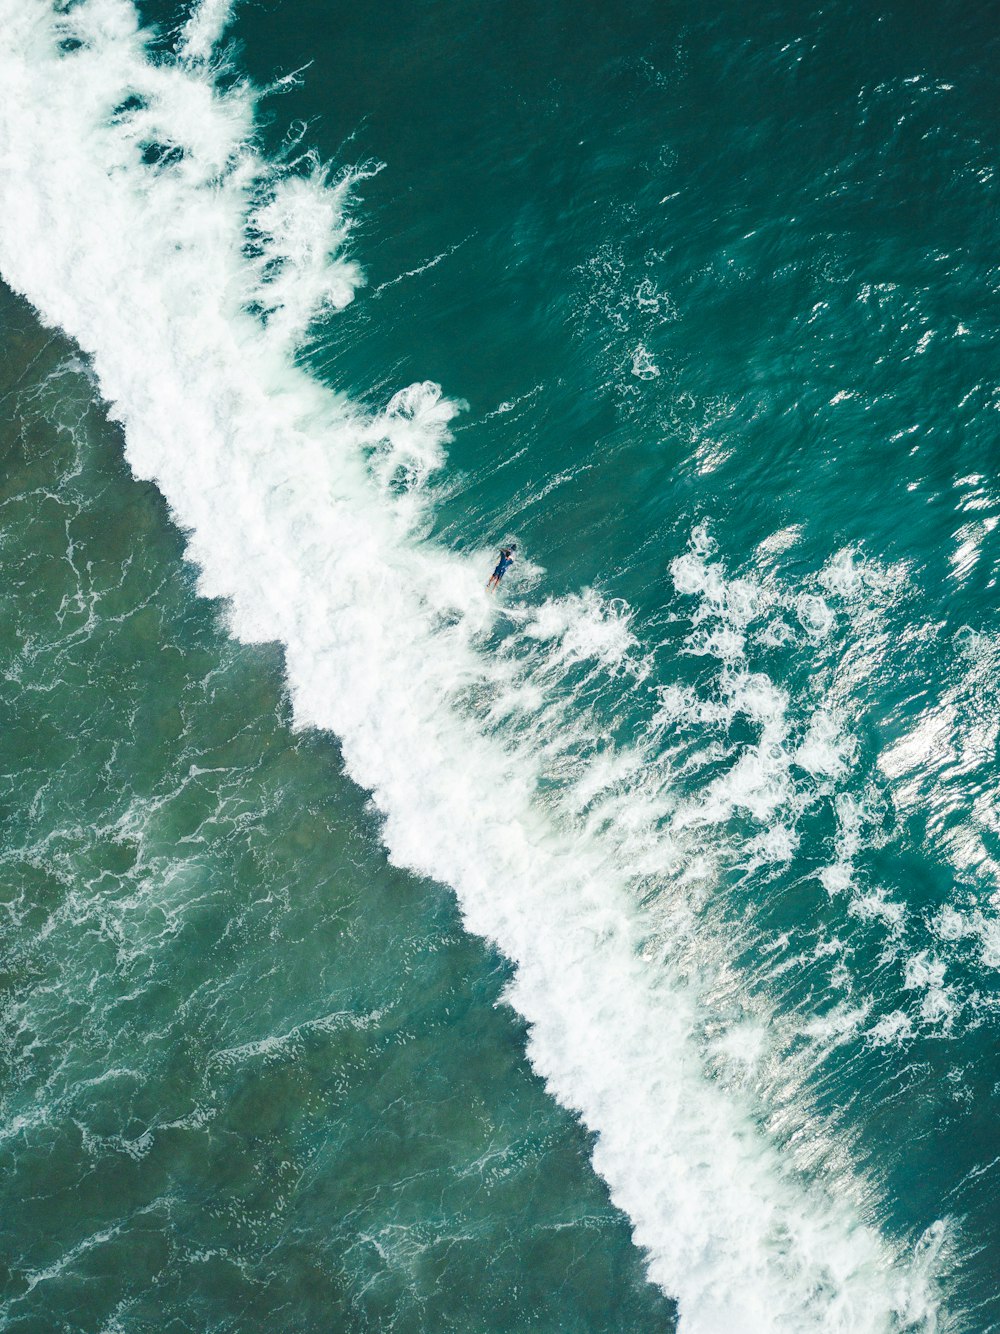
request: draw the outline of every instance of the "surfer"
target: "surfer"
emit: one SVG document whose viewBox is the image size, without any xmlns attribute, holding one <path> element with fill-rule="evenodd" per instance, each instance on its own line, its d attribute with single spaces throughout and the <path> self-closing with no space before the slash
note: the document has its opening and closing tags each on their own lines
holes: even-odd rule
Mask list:
<svg viewBox="0 0 1000 1334">
<path fill-rule="evenodd" d="M 516 549 L 515 545 L 500 549 L 499 560 L 487 585 L 487 590 L 495 590 L 498 586 L 506 571 L 513 562 L 513 553 Z"/>
</svg>

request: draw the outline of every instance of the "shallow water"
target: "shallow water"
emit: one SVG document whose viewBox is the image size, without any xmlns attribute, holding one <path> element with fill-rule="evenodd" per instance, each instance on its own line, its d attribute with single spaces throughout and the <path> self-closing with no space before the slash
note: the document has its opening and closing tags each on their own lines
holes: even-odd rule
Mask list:
<svg viewBox="0 0 1000 1334">
<path fill-rule="evenodd" d="M 220 606 L 194 597 L 192 576 L 156 490 L 127 477 L 118 432 L 103 419 L 83 362 L 63 338 L 46 335 L 12 296 L 4 295 L 4 898 L 4 1329 L 511 1329 L 537 1322 L 578 1330 L 670 1327 L 669 1303 L 647 1285 L 626 1224 L 589 1168 L 587 1138 L 526 1068 L 523 1030 L 497 1001 L 510 968 L 463 934 L 448 892 L 387 867 L 365 798 L 343 778 L 335 743 L 320 734 L 292 734 L 278 651 L 237 646 L 224 632 Z"/>
</svg>

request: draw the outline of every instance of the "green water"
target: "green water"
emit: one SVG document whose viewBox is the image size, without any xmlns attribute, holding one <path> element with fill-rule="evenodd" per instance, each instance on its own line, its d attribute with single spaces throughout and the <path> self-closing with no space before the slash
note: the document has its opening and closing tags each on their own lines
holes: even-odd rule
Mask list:
<svg viewBox="0 0 1000 1334">
<path fill-rule="evenodd" d="M 3 293 L 3 679 L 0 735 L 3 817 L 2 1321 L 4 1330 L 459 1330 L 671 1328 L 670 1304 L 647 1284 L 626 1224 L 589 1168 L 587 1136 L 548 1098 L 524 1061 L 522 1028 L 498 1001 L 509 969 L 462 933 L 449 892 L 388 868 L 364 796 L 343 779 L 332 739 L 291 733 L 278 650 L 238 647 L 225 633 L 224 608 L 193 597 L 193 576 L 156 490 L 128 478 L 117 433 L 96 405 L 82 362 L 62 339 L 44 334 L 19 301 Z"/>
</svg>

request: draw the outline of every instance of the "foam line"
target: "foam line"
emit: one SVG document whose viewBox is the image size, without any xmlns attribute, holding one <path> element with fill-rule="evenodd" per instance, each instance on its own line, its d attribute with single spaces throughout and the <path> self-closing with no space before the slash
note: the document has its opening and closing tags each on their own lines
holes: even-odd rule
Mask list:
<svg viewBox="0 0 1000 1334">
<path fill-rule="evenodd" d="M 517 968 L 508 999 L 530 1024 L 529 1057 L 553 1094 L 596 1133 L 593 1162 L 632 1221 L 652 1278 L 678 1300 L 683 1329 L 693 1334 L 933 1329 L 932 1237 L 916 1258 L 901 1258 L 844 1196 L 836 1198 L 789 1168 L 741 1093 L 710 1078 L 697 1039 L 702 1012 L 695 976 L 665 950 L 648 951 L 648 925 L 633 897 L 629 810 L 614 799 L 616 768 L 559 804 L 535 794 L 551 754 L 540 719 L 560 714 L 570 671 L 642 676 L 626 612 L 586 595 L 528 611 L 500 660 L 480 648 L 498 613 L 483 591 L 485 555 L 464 559 L 423 539 L 432 474 L 443 465 L 453 404 L 432 384 L 409 386 L 371 417 L 296 368 L 294 348 L 315 318 L 353 299 L 362 275 L 342 251 L 350 229 L 349 182 L 316 166 L 291 171 L 263 161 L 254 147 L 254 95 L 246 86 L 218 89 L 207 54 L 229 15 L 225 4 L 205 0 L 184 32 L 180 59 L 152 61 L 127 0 L 87 0 L 56 16 L 42 0 L 0 0 L 0 267 L 6 280 L 91 355 L 102 393 L 124 428 L 127 459 L 137 477 L 155 479 L 188 541 L 204 594 L 228 599 L 232 632 L 245 641 L 281 640 L 297 724 L 336 732 L 350 775 L 373 794 L 392 861 L 452 885 L 468 929 L 496 943 Z M 809 634 L 824 633 L 820 606 L 808 603 L 799 616 Z M 664 798 L 652 784 L 649 811 Z M 720 808 L 736 798 L 719 788 Z"/>
</svg>

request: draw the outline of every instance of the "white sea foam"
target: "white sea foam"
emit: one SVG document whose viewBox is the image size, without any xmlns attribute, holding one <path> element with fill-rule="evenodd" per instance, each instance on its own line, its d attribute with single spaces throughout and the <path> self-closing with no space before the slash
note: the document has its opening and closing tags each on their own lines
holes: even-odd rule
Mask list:
<svg viewBox="0 0 1000 1334">
<path fill-rule="evenodd" d="M 941 960 L 929 955 L 926 950 L 908 959 L 903 986 L 911 990 L 922 990 L 924 994 L 920 1008 L 920 1016 L 924 1021 L 950 1023 L 955 1014 L 956 1008 L 953 989 L 945 983 L 946 965 Z"/>
<path fill-rule="evenodd" d="M 703 1005 L 695 975 L 661 926 L 689 917 L 712 872 L 709 850 L 686 856 L 669 888 L 658 938 L 631 892 L 638 880 L 672 871 L 671 840 L 656 833 L 671 801 L 665 765 L 597 751 L 554 802 L 537 795 L 542 771 L 578 739 L 546 723 L 559 711 L 557 684 L 574 671 L 642 677 L 627 610 L 586 594 L 526 612 L 503 653 L 488 656 L 477 647 L 499 613 L 483 591 L 482 565 L 424 540 L 429 478 L 442 463 L 453 405 L 432 385 L 405 387 L 377 415 L 364 414 L 296 369 L 294 347 L 316 315 L 349 302 L 361 279 L 356 266 L 336 254 L 348 231 L 348 176 L 333 177 L 319 163 L 284 171 L 261 160 L 253 146 L 253 95 L 245 85 L 216 88 L 208 56 L 229 15 L 225 4 L 205 0 L 181 34 L 181 60 L 150 60 L 127 0 L 85 0 L 55 18 L 41 0 L 0 0 L 4 34 L 0 58 L 0 267 L 6 279 L 91 354 L 102 392 L 125 429 L 127 459 L 137 476 L 155 479 L 185 533 L 204 594 L 227 598 L 232 632 L 246 641 L 281 640 L 297 722 L 338 734 L 347 768 L 383 812 L 385 844 L 394 862 L 453 885 L 468 929 L 496 942 L 517 967 L 508 998 L 530 1024 L 529 1056 L 553 1094 L 597 1133 L 593 1159 L 646 1251 L 652 1278 L 678 1299 L 684 1331 L 877 1331 L 934 1325 L 928 1255 L 910 1264 L 864 1222 L 848 1191 L 807 1184 L 770 1138 L 741 1089 L 713 1079 L 697 1039 Z M 813 784 L 836 773 L 841 752 L 835 725 L 816 724 L 793 752 L 786 697 L 768 679 L 741 666 L 743 634 L 773 603 L 765 585 L 727 579 L 706 560 L 712 544 L 703 530 L 673 568 L 677 589 L 699 595 L 703 653 L 721 660 L 725 674 L 718 701 L 685 694 L 661 702 L 696 721 L 742 717 L 759 730 L 759 742 L 710 785 L 700 809 L 687 814 L 703 826 L 740 810 L 772 826 L 757 855 L 780 860 L 793 850 L 798 766 Z M 809 643 L 828 635 L 834 615 L 819 595 L 805 594 L 794 611 Z M 760 1030 L 750 1025 L 714 1048 L 747 1066 L 761 1058 Z"/>
<path fill-rule="evenodd" d="M 903 1011 L 896 1010 L 878 1020 L 868 1031 L 868 1039 L 873 1046 L 902 1046 L 912 1034 L 912 1021 Z"/>
<path fill-rule="evenodd" d="M 184 58 L 197 61 L 209 60 L 232 19 L 233 0 L 198 0 L 182 29 L 178 53 Z"/>
</svg>

